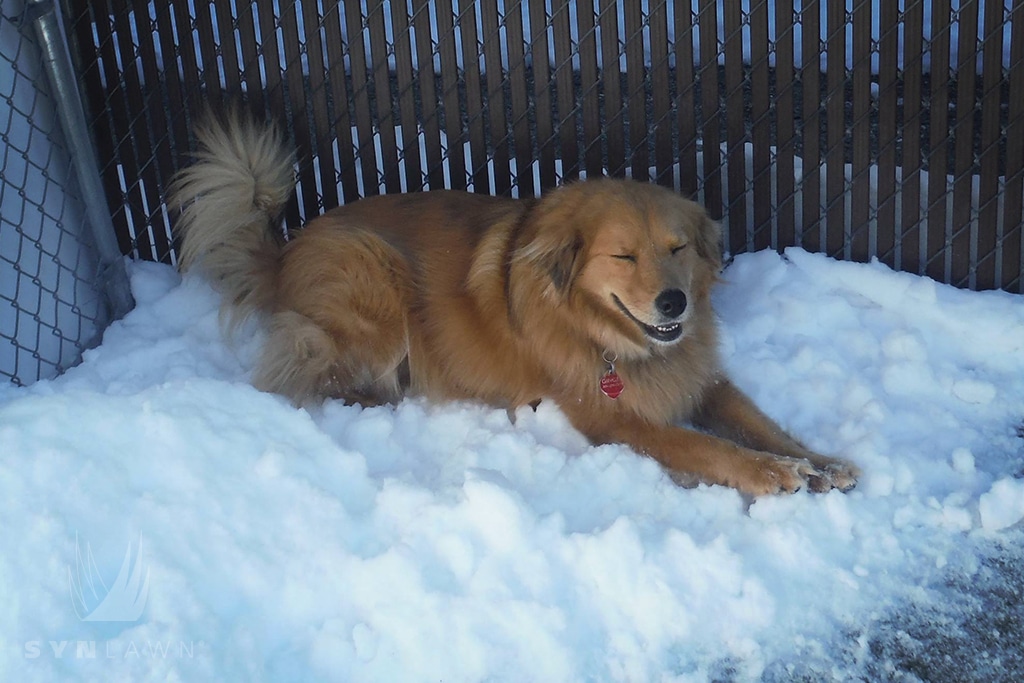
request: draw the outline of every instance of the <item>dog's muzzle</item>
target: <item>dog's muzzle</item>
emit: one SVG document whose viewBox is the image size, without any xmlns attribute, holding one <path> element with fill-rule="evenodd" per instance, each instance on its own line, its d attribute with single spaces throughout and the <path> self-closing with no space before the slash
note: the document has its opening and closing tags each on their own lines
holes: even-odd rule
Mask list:
<svg viewBox="0 0 1024 683">
<path fill-rule="evenodd" d="M 655 307 L 662 316 L 673 321 L 655 325 L 648 324 L 638 319 L 622 302 L 618 297 L 613 294 L 612 298 L 623 313 L 640 328 L 648 338 L 658 343 L 670 344 L 680 339 L 683 332 L 682 323 L 671 319 L 678 319 L 685 311 L 687 304 L 685 293 L 678 289 L 672 289 L 661 292 L 655 300 Z"/>
</svg>

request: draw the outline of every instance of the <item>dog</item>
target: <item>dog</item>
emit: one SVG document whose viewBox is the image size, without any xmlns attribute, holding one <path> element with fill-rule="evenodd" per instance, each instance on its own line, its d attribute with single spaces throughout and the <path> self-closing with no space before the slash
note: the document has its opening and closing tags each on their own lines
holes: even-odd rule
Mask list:
<svg viewBox="0 0 1024 683">
<path fill-rule="evenodd" d="M 199 146 L 194 162 L 173 178 L 168 204 L 175 213 L 180 268 L 200 270 L 221 293 L 228 328 L 257 313 L 265 322 L 268 335 L 252 381 L 260 389 L 281 394 L 298 404 L 332 398 L 366 406 L 394 403 L 411 394 L 435 401 L 473 400 L 512 411 L 543 399 L 555 402 L 573 425 L 594 444 L 621 443 L 660 462 L 680 484 L 724 484 L 749 495 L 852 489 L 859 473 L 853 464 L 809 451 L 764 414 L 729 379 L 721 366 L 710 294 L 721 270 L 720 229 L 700 205 L 654 184 L 606 178 L 568 183 L 535 199 L 513 199 L 446 190 L 369 197 L 326 211 L 286 238 L 280 229 L 284 207 L 294 190 L 294 154 L 277 128 L 236 113 L 208 119 L 195 130 Z"/>
</svg>

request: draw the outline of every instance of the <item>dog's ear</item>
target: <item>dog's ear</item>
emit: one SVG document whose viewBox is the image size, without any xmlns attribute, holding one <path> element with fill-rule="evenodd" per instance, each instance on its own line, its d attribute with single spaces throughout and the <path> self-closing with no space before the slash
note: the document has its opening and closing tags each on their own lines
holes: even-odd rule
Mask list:
<svg viewBox="0 0 1024 683">
<path fill-rule="evenodd" d="M 583 238 L 579 233 L 573 233 L 570 240 L 565 240 L 556 248 L 548 253 L 545 265 L 548 273 L 556 289 L 560 292 L 566 292 L 574 281 L 582 264 Z"/>
<path fill-rule="evenodd" d="M 711 219 L 706 213 L 702 212 L 696 238 L 696 248 L 699 255 L 713 266 L 715 272 L 721 269 L 722 262 L 722 232 L 719 223 Z"/>
<path fill-rule="evenodd" d="M 529 264 L 550 280 L 555 291 L 564 296 L 570 290 L 583 265 L 584 238 L 579 232 L 541 224 L 532 227 L 525 243 L 517 250 L 516 259 Z"/>
</svg>

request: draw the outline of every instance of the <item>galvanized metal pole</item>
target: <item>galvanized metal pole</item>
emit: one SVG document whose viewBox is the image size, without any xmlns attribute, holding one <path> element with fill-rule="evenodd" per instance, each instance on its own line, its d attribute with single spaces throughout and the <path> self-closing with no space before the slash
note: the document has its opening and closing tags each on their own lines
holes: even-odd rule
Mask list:
<svg viewBox="0 0 1024 683">
<path fill-rule="evenodd" d="M 32 23 L 44 55 L 46 69 L 52 88 L 62 128 L 65 134 L 73 166 L 79 182 L 87 218 L 99 259 L 99 282 L 108 300 L 112 319 L 120 319 L 135 306 L 129 282 L 99 175 L 99 165 L 72 62 L 58 6 L 53 0 L 29 0 L 28 18 Z"/>
</svg>

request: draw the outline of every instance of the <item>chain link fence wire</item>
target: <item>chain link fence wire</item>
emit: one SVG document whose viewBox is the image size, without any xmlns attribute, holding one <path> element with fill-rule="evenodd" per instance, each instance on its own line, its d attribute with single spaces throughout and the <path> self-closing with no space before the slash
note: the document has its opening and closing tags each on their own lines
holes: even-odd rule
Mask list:
<svg viewBox="0 0 1024 683">
<path fill-rule="evenodd" d="M 0 221 L 0 377 L 18 386 L 57 375 L 80 360 L 83 351 L 96 344 L 113 314 L 124 314 L 125 300 L 112 306 L 104 286 L 110 271 L 97 249 L 73 149 L 61 126 L 62 104 L 51 88 L 47 70 L 52 61 L 41 44 L 37 19 L 51 6 L 20 0 L 4 0 L 0 14 Z"/>
<path fill-rule="evenodd" d="M 724 225 L 729 253 L 796 245 L 843 259 L 871 260 L 967 288 L 1024 291 L 1021 244 L 1024 188 L 1024 0 L 881 0 L 636 0 L 475 0 L 471 2 L 412 0 L 217 0 L 208 3 L 113 0 L 64 0 L 70 9 L 95 129 L 103 142 L 105 184 L 124 253 L 174 263 L 174 246 L 162 200 L 168 179 L 189 157 L 194 116 L 204 108 L 233 98 L 285 125 L 300 153 L 298 192 L 289 210 L 290 226 L 333 206 L 373 194 L 448 188 L 525 197 L 578 177 L 606 174 L 662 183 L 701 201 Z"/>
<path fill-rule="evenodd" d="M 216 0 L 210 3 L 143 0 L 3 0 L 0 16 L 0 375 L 18 384 L 61 372 L 97 339 L 107 321 L 128 308 L 119 255 L 175 263 L 175 249 L 163 200 L 170 176 L 190 159 L 195 118 L 204 109 L 233 99 L 285 125 L 299 152 L 298 187 L 287 213 L 292 226 L 342 202 L 374 194 L 447 188 L 527 197 L 576 178 L 606 174 L 662 183 L 704 203 L 724 223 L 729 253 L 797 245 L 844 259 L 880 261 L 960 286 L 1024 291 L 1024 0 L 870 2 L 862 0 L 683 1 L 395 0 Z M 72 88 L 49 88 L 54 46 L 39 27 L 59 1 L 69 22 L 70 51 L 79 68 L 64 79 Z M 78 105 L 76 76 L 88 100 L 88 129 L 68 113 Z M 92 135 L 102 156 L 92 163 Z M 116 241 L 101 228 L 112 220 Z M 81 169 L 99 166 L 99 179 Z"/>
</svg>

